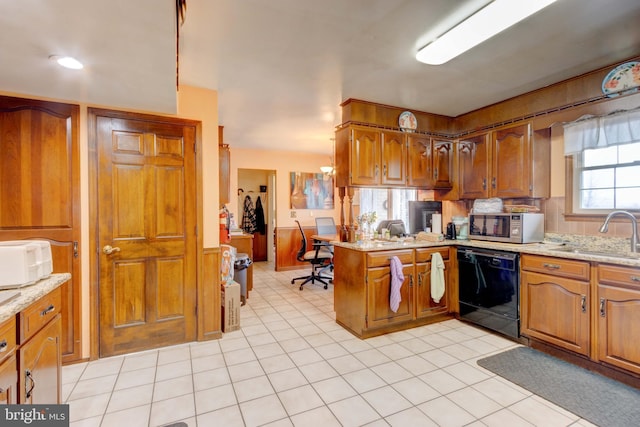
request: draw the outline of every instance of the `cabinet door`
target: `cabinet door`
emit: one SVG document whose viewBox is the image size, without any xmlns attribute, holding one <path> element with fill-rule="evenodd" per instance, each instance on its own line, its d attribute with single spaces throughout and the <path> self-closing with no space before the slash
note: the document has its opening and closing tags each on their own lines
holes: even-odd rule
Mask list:
<svg viewBox="0 0 640 427">
<path fill-rule="evenodd" d="M 493 197 L 505 198 L 528 197 L 530 193 L 531 179 L 530 170 L 531 166 L 530 149 L 530 124 L 525 124 L 495 131 L 492 138 L 492 150 L 491 195 Z"/>
<path fill-rule="evenodd" d="M 406 186 L 406 167 L 407 151 L 405 139 L 405 134 L 396 132 L 382 131 L 382 152 L 381 163 L 382 167 L 381 184 L 392 186 Z"/>
<path fill-rule="evenodd" d="M 408 182 L 408 186 L 414 187 L 433 188 L 433 181 L 431 138 L 418 135 L 408 135 L 408 170 L 407 174 Z"/>
<path fill-rule="evenodd" d="M 640 289 L 628 289 L 605 285 L 598 285 L 598 318 L 597 322 L 598 352 L 597 358 L 601 361 L 635 373 L 640 375 L 640 348 L 638 344 L 640 337 Z"/>
<path fill-rule="evenodd" d="M 439 189 L 447 189 L 452 187 L 453 180 L 452 178 L 454 161 L 454 143 L 451 141 L 434 141 L 432 145 L 433 149 L 433 166 L 434 188 Z"/>
<path fill-rule="evenodd" d="M 589 283 L 548 275 L 524 271 L 521 275 L 521 333 L 584 355 L 588 356 L 590 339 L 589 324 Z"/>
<path fill-rule="evenodd" d="M 459 176 L 460 198 L 467 199 L 487 198 L 489 193 L 488 188 L 489 166 L 489 152 L 488 133 L 465 139 L 458 142 Z"/>
<path fill-rule="evenodd" d="M 447 289 L 437 304 L 431 297 L 431 262 L 416 264 L 416 272 L 417 282 L 415 288 L 416 314 L 416 318 L 422 318 L 448 312 Z M 444 261 L 445 267 L 445 278 L 450 267 L 449 261 Z M 446 280 L 446 284 L 450 283 Z"/>
<path fill-rule="evenodd" d="M 61 328 L 60 315 L 57 315 L 51 322 L 19 348 L 18 352 L 19 382 L 19 403 L 34 404 L 50 404 L 61 403 L 61 348 L 60 344 Z"/>
<path fill-rule="evenodd" d="M 390 308 L 391 280 L 390 267 L 371 268 L 367 270 L 367 305 L 368 309 L 367 320 L 367 328 L 375 328 L 408 321 L 412 319 L 413 307 L 412 293 L 413 277 L 413 264 L 403 266 L 404 281 L 400 289 L 401 301 L 397 312 L 393 312 Z"/>
<path fill-rule="evenodd" d="M 351 141 L 350 164 L 350 177 L 351 185 L 378 185 L 380 178 L 380 159 L 381 155 L 380 140 L 380 132 L 377 130 L 354 128 Z"/>
<path fill-rule="evenodd" d="M 16 357 L 14 353 L 2 363 L 0 363 L 0 404 L 17 404 L 17 366 Z"/>
</svg>

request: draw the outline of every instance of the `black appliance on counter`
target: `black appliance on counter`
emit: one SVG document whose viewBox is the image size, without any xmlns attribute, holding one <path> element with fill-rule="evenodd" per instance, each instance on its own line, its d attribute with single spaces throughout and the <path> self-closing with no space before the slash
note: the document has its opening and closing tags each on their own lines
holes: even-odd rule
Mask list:
<svg viewBox="0 0 640 427">
<path fill-rule="evenodd" d="M 417 234 L 417 233 L 432 229 L 432 214 L 442 214 L 442 202 L 438 201 L 409 201 L 409 233 L 413 235 Z"/>
<path fill-rule="evenodd" d="M 457 252 L 459 282 L 459 292 L 460 318 L 487 328 L 514 338 L 519 338 L 519 254 L 510 252 L 466 247 L 458 247 Z"/>
</svg>

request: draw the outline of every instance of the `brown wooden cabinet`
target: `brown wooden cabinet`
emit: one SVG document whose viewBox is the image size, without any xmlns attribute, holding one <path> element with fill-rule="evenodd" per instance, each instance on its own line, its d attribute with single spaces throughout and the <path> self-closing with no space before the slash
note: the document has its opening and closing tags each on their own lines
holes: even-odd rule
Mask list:
<svg viewBox="0 0 640 427">
<path fill-rule="evenodd" d="M 597 333 L 597 360 L 606 364 L 627 370 L 636 374 L 640 374 L 640 347 L 637 342 L 640 337 L 640 269 L 627 267 L 601 264 L 598 269 L 598 283 L 597 288 L 598 310 L 596 323 Z"/>
<path fill-rule="evenodd" d="M 17 345 L 16 339 L 17 335 L 16 330 L 16 318 L 13 316 L 7 320 L 0 324 L 0 404 L 16 404 L 18 395 L 17 390 L 18 377 L 16 353 Z"/>
<path fill-rule="evenodd" d="M 337 322 L 356 335 L 363 338 L 383 334 L 391 331 L 404 329 L 444 319 L 449 317 L 449 304 L 450 278 L 448 261 L 450 249 L 446 247 L 425 248 L 363 252 L 334 246 L 334 304 Z M 439 302 L 435 303 L 431 297 L 430 279 L 431 253 L 438 251 L 445 261 L 445 275 L 446 289 L 445 294 Z M 390 259 L 396 255 L 402 263 L 404 280 L 400 290 L 401 300 L 397 311 L 391 311 L 390 304 L 391 280 Z"/>
<path fill-rule="evenodd" d="M 47 239 L 51 244 L 54 273 L 71 272 L 72 279 L 62 286 L 62 350 L 64 363 L 81 360 L 82 337 L 81 324 L 81 279 L 80 181 L 80 154 L 79 131 L 80 113 L 78 105 L 5 97 L 0 97 L 0 152 L 7 154 L 0 157 L 0 168 L 3 177 L 0 192 L 0 240 Z"/>
<path fill-rule="evenodd" d="M 434 139 L 424 135 L 386 130 L 353 125 L 341 129 L 336 132 L 336 182 L 338 187 L 411 187 L 427 189 L 449 189 L 453 186 L 454 141 Z"/>
<path fill-rule="evenodd" d="M 588 262 L 531 255 L 523 255 L 521 261 L 521 334 L 541 340 L 586 356 L 590 356 L 590 267 Z"/>
<path fill-rule="evenodd" d="M 495 197 L 508 199 L 517 198 L 533 198 L 550 197 L 550 142 L 548 129 L 533 133 L 530 123 L 524 123 L 495 130 L 488 133 L 473 135 L 458 142 L 460 199 L 469 199 Z"/>
</svg>

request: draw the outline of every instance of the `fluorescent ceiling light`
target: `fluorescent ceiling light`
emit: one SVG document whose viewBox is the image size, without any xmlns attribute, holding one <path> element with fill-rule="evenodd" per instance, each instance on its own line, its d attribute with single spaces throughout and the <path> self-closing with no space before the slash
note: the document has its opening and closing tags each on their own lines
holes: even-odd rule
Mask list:
<svg viewBox="0 0 640 427">
<path fill-rule="evenodd" d="M 432 65 L 441 65 L 533 14 L 556 1 L 557 0 L 495 0 L 417 52 L 416 59 L 421 62 Z"/>
<path fill-rule="evenodd" d="M 67 56 L 63 56 L 51 55 L 49 58 L 56 61 L 60 65 L 66 68 L 73 69 L 83 69 L 83 64 L 75 58 Z"/>
</svg>

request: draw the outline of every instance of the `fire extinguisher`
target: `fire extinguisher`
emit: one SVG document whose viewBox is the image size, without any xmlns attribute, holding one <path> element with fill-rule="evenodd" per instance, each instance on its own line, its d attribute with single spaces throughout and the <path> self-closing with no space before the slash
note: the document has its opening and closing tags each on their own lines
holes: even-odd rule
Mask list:
<svg viewBox="0 0 640 427">
<path fill-rule="evenodd" d="M 219 223 L 220 231 L 220 243 L 230 243 L 229 228 L 229 222 L 228 224 L 229 213 L 225 205 L 220 211 L 219 217 L 220 225 Z"/>
</svg>

